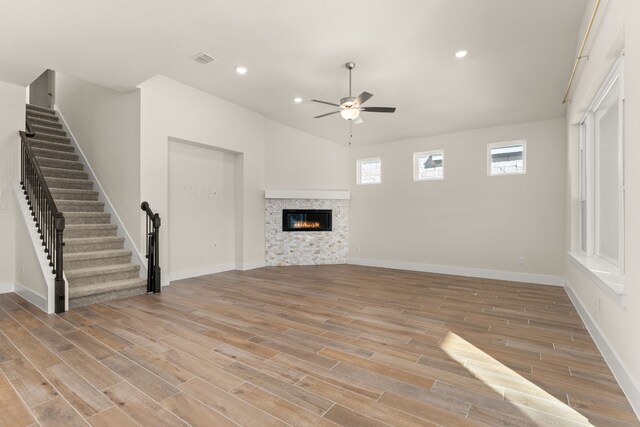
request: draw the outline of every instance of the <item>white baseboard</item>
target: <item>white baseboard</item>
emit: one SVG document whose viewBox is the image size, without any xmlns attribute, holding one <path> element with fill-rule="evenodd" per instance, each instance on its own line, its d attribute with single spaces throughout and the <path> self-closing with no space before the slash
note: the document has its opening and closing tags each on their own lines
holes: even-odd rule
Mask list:
<svg viewBox="0 0 640 427">
<path fill-rule="evenodd" d="M 212 274 L 233 270 L 235 269 L 235 264 L 231 263 L 225 263 L 227 264 L 222 264 L 191 269 L 186 270 L 174 271 L 170 272 L 169 276 L 169 280 L 173 281 L 185 279 Z"/>
<path fill-rule="evenodd" d="M 12 292 L 14 292 L 14 283 L 12 282 L 0 282 L 0 294 Z"/>
<path fill-rule="evenodd" d="M 267 266 L 264 260 L 257 260 L 259 261 L 255 261 L 243 263 L 238 263 L 234 266 L 236 270 L 245 271 L 260 268 Z"/>
<path fill-rule="evenodd" d="M 405 262 L 373 259 L 357 258 L 349 258 L 347 262 L 349 264 L 376 267 L 396 269 L 443 274 L 491 279 L 518 282 L 534 283 L 537 284 L 557 286 L 564 286 L 566 281 L 564 277 L 552 275 L 494 270 L 476 268 Z"/>
<path fill-rule="evenodd" d="M 46 313 L 48 312 L 48 307 L 47 298 L 46 298 L 23 286 L 18 283 L 15 283 L 15 288 L 14 292 L 32 304 L 36 306 Z"/>
<path fill-rule="evenodd" d="M 629 373 L 628 370 L 619 357 L 585 307 L 581 300 L 568 283 L 565 288 L 569 297 L 574 305 L 587 329 L 622 389 L 628 399 L 636 414 L 640 419 L 640 386 Z"/>
</svg>

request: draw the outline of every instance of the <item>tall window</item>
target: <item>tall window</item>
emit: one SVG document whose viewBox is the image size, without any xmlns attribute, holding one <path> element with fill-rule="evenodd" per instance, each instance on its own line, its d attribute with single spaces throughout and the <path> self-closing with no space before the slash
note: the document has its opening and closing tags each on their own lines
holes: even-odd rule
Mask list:
<svg viewBox="0 0 640 427">
<path fill-rule="evenodd" d="M 617 62 L 601 87 L 580 124 L 580 248 L 588 255 L 597 257 L 616 267 L 621 274 L 623 270 L 624 226 L 624 101 L 622 75 L 623 61 L 622 56 Z"/>
<path fill-rule="evenodd" d="M 368 159 L 361 159 L 357 160 L 357 184 L 377 184 L 381 183 L 381 158 L 370 158 Z"/>
<path fill-rule="evenodd" d="M 490 176 L 501 175 L 524 174 L 526 171 L 526 142 L 522 140 L 488 144 L 488 173 Z"/>
<path fill-rule="evenodd" d="M 414 164 L 414 180 L 417 181 L 436 180 L 440 180 L 444 178 L 444 155 L 443 150 L 439 150 L 435 151 L 431 151 L 416 153 L 413 154 Z"/>
</svg>

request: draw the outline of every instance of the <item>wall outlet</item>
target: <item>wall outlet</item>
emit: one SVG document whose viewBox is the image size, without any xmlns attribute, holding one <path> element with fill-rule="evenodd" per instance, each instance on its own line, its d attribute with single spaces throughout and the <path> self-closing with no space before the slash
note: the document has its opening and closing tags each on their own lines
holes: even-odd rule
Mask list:
<svg viewBox="0 0 640 427">
<path fill-rule="evenodd" d="M 525 257 L 521 256 L 520 258 L 519 256 L 518 264 L 521 265 L 525 265 Z"/>
<path fill-rule="evenodd" d="M 361 248 L 359 245 L 357 248 L 357 252 L 360 253 L 361 252 Z"/>
</svg>

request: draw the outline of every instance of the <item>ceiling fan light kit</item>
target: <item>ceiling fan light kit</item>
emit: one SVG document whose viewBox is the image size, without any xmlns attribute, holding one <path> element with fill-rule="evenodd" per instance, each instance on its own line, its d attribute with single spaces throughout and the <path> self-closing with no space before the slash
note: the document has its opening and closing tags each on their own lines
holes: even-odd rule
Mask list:
<svg viewBox="0 0 640 427">
<path fill-rule="evenodd" d="M 349 93 L 348 97 L 342 98 L 339 104 L 314 99 L 310 101 L 314 102 L 339 107 L 339 110 L 317 116 L 313 118 L 320 118 L 340 113 L 341 117 L 350 122 L 355 121 L 356 124 L 361 123 L 363 119 L 359 118 L 361 112 L 368 112 L 391 113 L 395 112 L 396 108 L 394 107 L 361 107 L 365 102 L 373 96 L 371 93 L 363 92 L 357 97 L 352 97 L 351 73 L 356 64 L 353 62 L 346 62 L 345 67 L 349 72 Z"/>
</svg>

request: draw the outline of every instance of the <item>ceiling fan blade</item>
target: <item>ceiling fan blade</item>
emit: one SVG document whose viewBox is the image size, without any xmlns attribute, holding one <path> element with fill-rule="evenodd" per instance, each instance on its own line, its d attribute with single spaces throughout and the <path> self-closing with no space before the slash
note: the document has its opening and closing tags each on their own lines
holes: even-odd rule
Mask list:
<svg viewBox="0 0 640 427">
<path fill-rule="evenodd" d="M 357 116 L 359 117 L 354 120 L 353 119 L 353 123 L 357 125 L 363 123 L 363 120 L 361 116 Z"/>
<path fill-rule="evenodd" d="M 369 93 L 365 91 L 366 92 L 363 92 L 359 95 L 358 96 L 355 101 L 356 104 L 361 105 L 373 96 L 373 94 Z"/>
<path fill-rule="evenodd" d="M 339 104 L 337 104 L 325 101 L 313 99 L 312 98 L 311 102 L 321 103 L 324 104 L 339 107 Z"/>
<path fill-rule="evenodd" d="M 328 113 L 327 113 L 313 117 L 316 118 L 320 118 L 335 114 L 340 113 L 340 111 L 336 111 Z"/>
<path fill-rule="evenodd" d="M 371 112 L 390 113 L 394 113 L 396 109 L 395 107 L 364 107 L 359 109 L 361 110 L 359 111 Z"/>
</svg>

